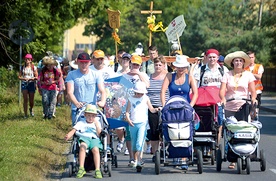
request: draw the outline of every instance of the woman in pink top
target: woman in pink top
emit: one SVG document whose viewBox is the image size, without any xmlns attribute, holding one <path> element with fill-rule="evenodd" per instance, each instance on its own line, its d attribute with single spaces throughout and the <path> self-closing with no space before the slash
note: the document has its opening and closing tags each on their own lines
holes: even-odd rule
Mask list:
<svg viewBox="0 0 276 181">
<path fill-rule="evenodd" d="M 42 101 L 43 107 L 44 119 L 51 119 L 53 115 L 54 109 L 56 104 L 57 84 L 59 83 L 59 79 L 61 75 L 60 73 L 55 67 L 57 64 L 56 60 L 55 60 L 51 57 L 47 56 L 43 58 L 43 64 L 45 65 L 39 75 L 39 83 L 42 95 Z"/>
<path fill-rule="evenodd" d="M 254 81 L 255 79 L 252 73 L 248 71 L 244 71 L 244 67 L 247 67 L 250 63 L 250 58 L 245 52 L 241 51 L 237 51 L 227 55 L 225 58 L 225 63 L 234 69 L 224 74 L 221 85 L 220 90 L 220 97 L 222 102 L 225 106 L 225 117 L 236 116 L 236 114 L 242 107 L 246 102 L 243 100 L 235 100 L 227 102 L 225 101 L 232 98 L 241 98 L 250 99 L 249 91 L 251 94 L 251 104 L 253 105 L 256 101 L 256 94 Z M 232 163 L 229 166 L 230 169 L 234 169 L 236 164 Z"/>
</svg>

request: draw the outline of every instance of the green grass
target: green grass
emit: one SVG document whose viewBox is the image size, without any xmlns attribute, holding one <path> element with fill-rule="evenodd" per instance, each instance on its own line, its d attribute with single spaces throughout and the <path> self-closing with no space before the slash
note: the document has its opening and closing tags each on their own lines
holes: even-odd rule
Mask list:
<svg viewBox="0 0 276 181">
<path fill-rule="evenodd" d="M 22 180 L 26 181 L 55 180 L 57 176 L 61 174 L 64 169 L 66 161 L 66 155 L 63 155 L 67 152 L 68 144 L 64 140 L 65 134 L 69 131 L 71 126 L 70 109 L 68 106 L 62 106 L 61 108 L 57 108 L 56 114 L 57 118 L 50 120 L 43 120 L 42 111 L 41 97 L 37 92 L 35 98 L 35 109 L 34 107 L 35 116 L 27 119 L 23 119 L 23 106 L 18 104 L 18 94 L 16 94 L 16 90 L 10 90 L 0 96 L 0 122 L 1 126 L 0 137 L 0 180 L 9 180 L 13 181 Z"/>
</svg>

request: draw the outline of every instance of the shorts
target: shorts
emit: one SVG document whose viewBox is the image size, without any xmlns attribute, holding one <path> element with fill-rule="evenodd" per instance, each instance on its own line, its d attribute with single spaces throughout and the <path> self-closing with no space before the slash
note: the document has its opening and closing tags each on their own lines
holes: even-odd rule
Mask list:
<svg viewBox="0 0 276 181">
<path fill-rule="evenodd" d="M 91 150 L 95 147 L 98 147 L 101 151 L 103 148 L 103 146 L 99 138 L 94 138 L 90 139 L 92 138 L 81 137 L 80 139 L 79 137 L 79 145 L 81 142 L 85 142 L 87 146 L 88 149 Z"/>
<path fill-rule="evenodd" d="M 147 134 L 147 138 L 152 141 L 158 141 L 159 139 L 159 120 L 160 118 L 158 113 L 151 113 L 148 109 L 148 118 L 149 122 L 150 130 L 148 130 Z M 158 106 L 152 106 L 156 108 Z"/>
<path fill-rule="evenodd" d="M 35 82 L 28 82 L 22 81 L 21 85 L 21 89 L 23 90 L 27 90 L 29 92 L 33 92 L 34 93 L 36 89 L 36 85 Z"/>
</svg>

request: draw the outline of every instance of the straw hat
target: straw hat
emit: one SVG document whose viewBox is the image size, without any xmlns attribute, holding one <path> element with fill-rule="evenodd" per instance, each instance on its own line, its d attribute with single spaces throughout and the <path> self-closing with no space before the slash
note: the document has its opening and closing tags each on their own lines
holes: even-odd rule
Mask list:
<svg viewBox="0 0 276 181">
<path fill-rule="evenodd" d="M 189 67 L 190 65 L 190 64 L 187 60 L 187 56 L 185 55 L 176 55 L 176 61 L 172 63 L 173 65 L 173 66 L 181 68 L 182 67 Z"/>
<path fill-rule="evenodd" d="M 69 65 L 74 69 L 78 69 L 78 65 L 75 60 L 73 60 L 69 62 Z"/>
<path fill-rule="evenodd" d="M 144 82 L 138 81 L 140 82 L 136 82 L 134 86 L 133 91 L 137 93 L 142 93 L 143 94 L 148 92 L 146 88 L 146 84 Z"/>
<path fill-rule="evenodd" d="M 85 113 L 90 113 L 97 114 L 97 109 L 95 105 L 89 104 L 86 106 Z"/>
<path fill-rule="evenodd" d="M 231 67 L 231 63 L 234 58 L 240 58 L 244 59 L 245 63 L 244 62 L 244 67 L 246 67 L 250 65 L 251 61 L 249 57 L 245 52 L 241 51 L 236 51 L 232 53 L 230 53 L 227 55 L 226 56 L 224 60 L 225 63 L 230 67 Z"/>
<path fill-rule="evenodd" d="M 53 57 L 46 56 L 42 59 L 43 61 L 43 65 L 53 65 L 57 66 L 58 64 L 56 60 L 54 59 L 53 58 Z"/>
</svg>

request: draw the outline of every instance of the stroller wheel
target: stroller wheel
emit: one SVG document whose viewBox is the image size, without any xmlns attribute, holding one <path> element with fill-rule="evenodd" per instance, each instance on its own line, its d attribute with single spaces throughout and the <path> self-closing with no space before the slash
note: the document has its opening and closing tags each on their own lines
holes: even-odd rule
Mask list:
<svg viewBox="0 0 276 181">
<path fill-rule="evenodd" d="M 260 150 L 260 167 L 261 171 L 265 171 L 266 169 L 266 160 L 264 150 Z"/>
<path fill-rule="evenodd" d="M 249 174 L 250 174 L 250 170 L 251 162 L 250 157 L 247 157 L 246 160 L 246 173 Z"/>
<path fill-rule="evenodd" d="M 217 171 L 221 171 L 222 159 L 222 154 L 221 149 L 218 149 L 216 152 L 216 169 Z"/>
<path fill-rule="evenodd" d="M 203 170 L 203 158 L 202 151 L 199 149 L 197 149 L 197 167 L 199 174 L 202 174 Z"/>
<path fill-rule="evenodd" d="M 72 163 L 69 163 L 68 168 L 68 173 L 69 177 L 71 177 L 73 173 L 73 167 Z"/>
<path fill-rule="evenodd" d="M 160 173 L 160 152 L 157 150 L 155 153 L 155 171 L 156 175 L 159 175 Z"/>
<path fill-rule="evenodd" d="M 118 167 L 117 156 L 116 154 L 114 157 L 114 163 L 116 169 Z"/>
<path fill-rule="evenodd" d="M 215 164 L 215 160 L 216 154 L 215 150 L 212 150 L 211 155 L 211 165 L 214 165 Z"/>
<path fill-rule="evenodd" d="M 108 166 L 107 164 L 108 168 L 108 173 L 109 177 L 111 177 L 111 173 L 112 169 L 111 165 L 112 165 L 110 161 L 108 161 Z"/>
<path fill-rule="evenodd" d="M 242 159 L 241 158 L 237 158 L 237 170 L 238 174 L 241 174 L 242 170 Z"/>
</svg>

